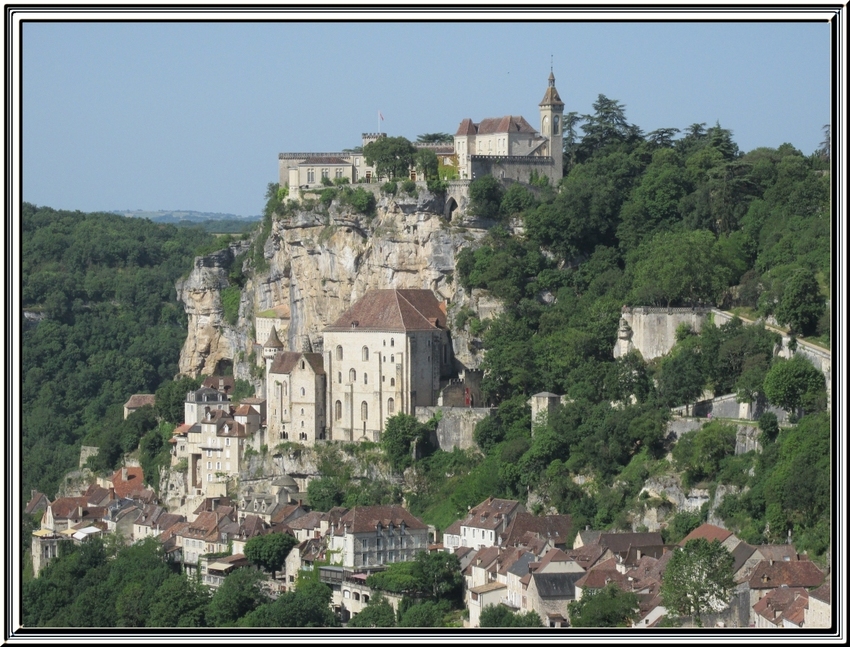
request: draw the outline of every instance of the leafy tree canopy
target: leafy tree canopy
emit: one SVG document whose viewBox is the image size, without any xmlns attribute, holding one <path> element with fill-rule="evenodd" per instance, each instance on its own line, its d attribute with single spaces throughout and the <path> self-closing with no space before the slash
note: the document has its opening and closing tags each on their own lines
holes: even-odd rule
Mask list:
<svg viewBox="0 0 850 647">
<path fill-rule="evenodd" d="M 417 151 L 411 142 L 403 137 L 388 137 L 384 136 L 368 143 L 363 149 L 364 156 L 368 165 L 374 166 L 379 176 L 397 179 L 407 177 Z"/>
</svg>

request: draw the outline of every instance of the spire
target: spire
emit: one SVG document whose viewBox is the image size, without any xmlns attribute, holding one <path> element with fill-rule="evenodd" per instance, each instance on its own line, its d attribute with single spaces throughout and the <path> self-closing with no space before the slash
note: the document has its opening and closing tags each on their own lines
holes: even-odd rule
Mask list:
<svg viewBox="0 0 850 647">
<path fill-rule="evenodd" d="M 272 326 L 270 332 L 268 339 L 265 343 L 263 348 L 283 348 L 284 346 L 282 342 L 279 339 L 274 326 Z"/>
<path fill-rule="evenodd" d="M 560 98 L 557 90 L 555 87 L 555 79 L 553 71 L 550 68 L 550 74 L 548 78 L 548 86 L 543 99 L 539 105 L 542 107 L 544 106 L 563 107 L 564 105 Z"/>
</svg>

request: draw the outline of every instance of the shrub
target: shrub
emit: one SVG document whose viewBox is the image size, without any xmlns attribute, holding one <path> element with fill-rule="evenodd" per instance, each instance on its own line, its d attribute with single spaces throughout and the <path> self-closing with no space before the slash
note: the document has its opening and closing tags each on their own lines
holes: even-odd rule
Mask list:
<svg viewBox="0 0 850 647">
<path fill-rule="evenodd" d="M 332 188 L 326 188 L 321 191 L 320 196 L 320 202 L 324 207 L 329 207 L 337 195 L 336 189 Z"/>
<path fill-rule="evenodd" d="M 374 213 L 376 203 L 375 196 L 370 192 L 360 187 L 359 187 L 350 194 L 350 204 L 355 210 L 366 215 L 370 215 Z"/>
<path fill-rule="evenodd" d="M 410 195 L 414 195 L 416 192 L 416 185 L 415 181 L 407 179 L 403 181 L 401 187 L 402 191 Z"/>
<path fill-rule="evenodd" d="M 396 195 L 398 188 L 396 181 L 387 181 L 381 188 L 382 192 L 391 195 Z"/>
<path fill-rule="evenodd" d="M 236 325 L 238 318 L 239 305 L 241 296 L 241 292 L 240 287 L 230 286 L 225 288 L 221 292 L 221 300 L 225 321 L 232 326 Z"/>
</svg>

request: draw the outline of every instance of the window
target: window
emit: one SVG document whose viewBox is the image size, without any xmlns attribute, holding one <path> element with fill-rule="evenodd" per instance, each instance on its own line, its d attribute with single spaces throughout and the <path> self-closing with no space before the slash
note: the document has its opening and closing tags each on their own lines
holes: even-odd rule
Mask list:
<svg viewBox="0 0 850 647">
<path fill-rule="evenodd" d="M 361 404 L 361 420 L 366 421 L 364 420 L 368 420 L 368 404 L 366 401 L 362 401 Z"/>
<path fill-rule="evenodd" d="M 211 461 L 208 461 L 207 464 L 207 469 L 210 470 L 211 468 Z"/>
<path fill-rule="evenodd" d="M 230 445 L 230 438 L 226 438 L 225 441 L 226 446 L 229 447 Z"/>
<path fill-rule="evenodd" d="M 364 384 L 368 384 L 368 374 L 364 373 Z"/>
<path fill-rule="evenodd" d="M 219 461 L 220 462 L 216 462 L 216 470 L 219 471 L 221 470 L 221 462 Z"/>
<path fill-rule="evenodd" d="M 336 359 L 338 360 L 342 360 L 343 358 L 343 350 L 341 345 L 337 345 L 336 348 Z"/>
<path fill-rule="evenodd" d="M 300 395 L 303 396 L 307 395 L 306 394 L 306 389 L 303 387 L 301 387 L 300 391 Z"/>
<path fill-rule="evenodd" d="M 212 474 L 209 474 L 208 472 L 207 478 L 208 482 L 211 482 L 212 480 Z"/>
<path fill-rule="evenodd" d="M 356 370 L 352 368 L 349 372 L 349 382 L 352 383 L 356 382 Z"/>
<path fill-rule="evenodd" d="M 341 371 L 339 372 L 338 373 L 338 382 L 341 383 L 342 383 L 342 375 Z"/>
<path fill-rule="evenodd" d="M 391 387 L 395 386 L 395 378 L 390 378 L 390 385 Z"/>
<path fill-rule="evenodd" d="M 329 178 L 329 169 L 327 168 L 322 168 L 321 171 L 321 176 L 324 180 Z"/>
<path fill-rule="evenodd" d="M 302 407 L 300 410 L 300 415 L 303 416 L 304 414 L 304 410 Z"/>
<path fill-rule="evenodd" d="M 387 413 L 390 415 L 394 414 L 394 398 L 389 398 L 387 402 Z"/>
<path fill-rule="evenodd" d="M 207 449 L 206 451 L 206 455 L 207 457 L 211 457 L 211 450 Z"/>
<path fill-rule="evenodd" d="M 282 385 L 282 391 L 284 396 L 287 396 L 288 394 L 288 384 L 289 383 L 285 382 Z"/>
<path fill-rule="evenodd" d="M 356 157 L 354 161 L 355 165 L 355 166 L 359 167 L 360 165 L 360 158 L 358 157 Z"/>
<path fill-rule="evenodd" d="M 341 168 L 336 168 L 335 171 L 335 178 L 337 178 L 338 179 L 343 177 L 343 169 Z"/>
<path fill-rule="evenodd" d="M 315 173 L 314 169 L 310 168 L 307 171 L 307 181 L 310 185 L 311 184 L 315 182 Z"/>
<path fill-rule="evenodd" d="M 302 359 L 300 363 L 300 367 L 301 369 L 305 369 L 305 365 L 306 365 L 305 361 Z"/>
<path fill-rule="evenodd" d="M 394 361 L 394 355 L 391 355 L 390 358 L 390 362 L 393 363 L 394 363 L 395 359 Z"/>
<path fill-rule="evenodd" d="M 369 351 L 367 346 L 363 346 L 362 349 L 362 361 L 368 361 L 369 359 Z"/>
<path fill-rule="evenodd" d="M 390 346 L 393 347 L 394 347 L 394 338 L 391 338 L 390 341 Z"/>
<path fill-rule="evenodd" d="M 305 427 L 304 426 L 304 423 L 303 419 L 300 423 L 301 428 Z"/>
<path fill-rule="evenodd" d="M 334 409 L 335 419 L 339 421 L 342 417 L 342 404 L 340 400 L 335 401 Z"/>
</svg>

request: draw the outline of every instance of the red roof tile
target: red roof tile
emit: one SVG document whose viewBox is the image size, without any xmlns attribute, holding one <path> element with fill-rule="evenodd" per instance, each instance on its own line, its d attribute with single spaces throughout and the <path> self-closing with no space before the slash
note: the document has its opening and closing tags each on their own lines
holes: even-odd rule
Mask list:
<svg viewBox="0 0 850 647">
<path fill-rule="evenodd" d="M 403 332 L 417 330 L 433 330 L 446 327 L 446 314 L 431 290 L 405 289 L 383 289 L 369 291 L 329 326 L 324 329 L 328 332 L 333 331 L 363 330 L 397 332 Z"/>
<path fill-rule="evenodd" d="M 782 586 L 811 588 L 819 586 L 823 583 L 825 575 L 812 561 L 776 561 L 772 563 L 768 560 L 762 560 L 754 569 L 748 583 L 751 589 L 758 589 L 777 588 Z"/>
<path fill-rule="evenodd" d="M 708 523 L 704 523 L 695 529 L 682 540 L 679 545 L 683 546 L 689 541 L 696 539 L 703 538 L 710 542 L 715 540 L 721 543 L 733 534 L 731 531 Z"/>
</svg>

